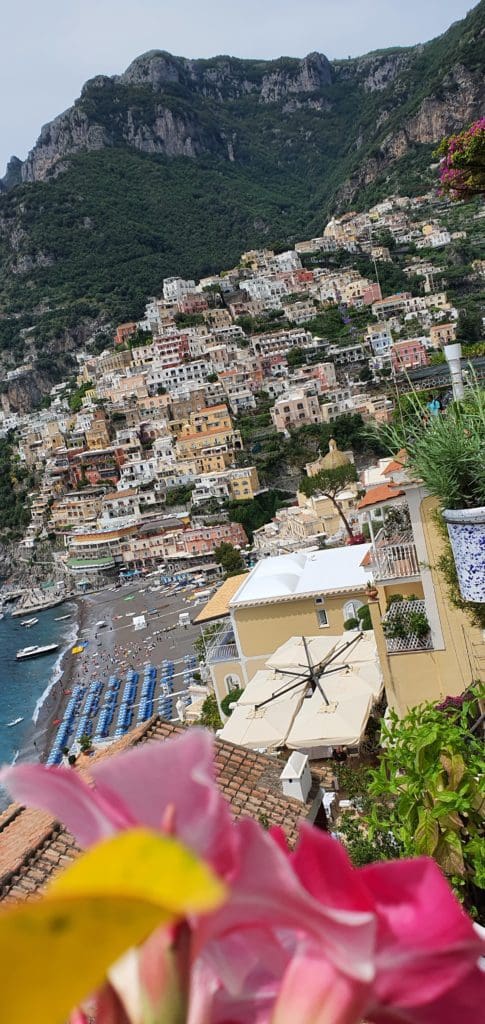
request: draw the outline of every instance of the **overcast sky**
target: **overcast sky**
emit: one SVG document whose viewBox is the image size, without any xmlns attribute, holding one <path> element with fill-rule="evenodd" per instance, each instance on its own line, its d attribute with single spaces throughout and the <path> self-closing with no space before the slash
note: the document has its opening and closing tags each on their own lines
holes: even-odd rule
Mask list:
<svg viewBox="0 0 485 1024">
<path fill-rule="evenodd" d="M 2 4 L 0 27 L 2 44 L 0 66 L 0 174 L 11 154 L 24 158 L 36 139 L 42 125 L 67 108 L 79 94 L 84 81 L 98 73 L 111 74 L 122 72 L 134 57 L 150 49 L 162 49 L 188 57 L 206 57 L 222 53 L 243 57 L 270 58 L 282 55 L 302 56 L 315 49 L 333 58 L 359 55 L 377 48 L 423 42 L 437 36 L 474 6 L 473 0 L 129 0 L 17 0 Z"/>
</svg>

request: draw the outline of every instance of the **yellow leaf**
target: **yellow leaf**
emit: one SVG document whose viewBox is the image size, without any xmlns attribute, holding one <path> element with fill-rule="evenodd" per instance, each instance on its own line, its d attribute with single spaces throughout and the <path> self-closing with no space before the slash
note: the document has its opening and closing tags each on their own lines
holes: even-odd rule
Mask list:
<svg viewBox="0 0 485 1024">
<path fill-rule="evenodd" d="M 130 947 L 140 943 L 159 925 L 173 920 L 186 912 L 208 910 L 219 905 L 225 890 L 208 868 L 174 839 L 139 829 L 121 833 L 91 849 L 54 882 L 45 898 L 0 913 L 0 1000 L 2 1019 L 12 1024 L 63 1024 L 73 1007 L 99 986 L 109 966 Z"/>
<path fill-rule="evenodd" d="M 57 895 L 119 895 L 148 902 L 176 915 L 210 910 L 222 902 L 225 890 L 210 868 L 173 837 L 159 834 L 142 828 L 122 832 L 90 849 L 53 882 L 48 892 Z"/>
</svg>

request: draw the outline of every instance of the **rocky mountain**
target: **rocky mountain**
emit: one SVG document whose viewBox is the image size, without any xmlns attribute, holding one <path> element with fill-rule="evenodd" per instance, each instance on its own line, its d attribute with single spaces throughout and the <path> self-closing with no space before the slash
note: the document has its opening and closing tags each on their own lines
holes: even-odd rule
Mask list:
<svg viewBox="0 0 485 1024">
<path fill-rule="evenodd" d="M 139 315 L 145 295 L 160 291 L 162 276 L 172 273 L 199 275 L 233 263 L 243 249 L 259 244 L 283 243 L 320 232 L 325 218 L 335 209 L 372 202 L 388 192 L 421 193 L 433 178 L 429 171 L 433 147 L 443 135 L 460 128 L 484 110 L 483 60 L 485 49 L 485 4 L 484 0 L 441 37 L 421 46 L 372 53 L 362 58 L 330 62 L 322 53 L 270 61 L 240 60 L 225 55 L 206 60 L 188 60 L 157 49 L 140 56 L 120 76 L 99 76 L 87 82 L 73 106 L 45 126 L 26 160 L 11 159 L 0 194 L 0 348 L 18 362 L 35 347 L 48 360 L 51 340 L 96 319 Z"/>
</svg>

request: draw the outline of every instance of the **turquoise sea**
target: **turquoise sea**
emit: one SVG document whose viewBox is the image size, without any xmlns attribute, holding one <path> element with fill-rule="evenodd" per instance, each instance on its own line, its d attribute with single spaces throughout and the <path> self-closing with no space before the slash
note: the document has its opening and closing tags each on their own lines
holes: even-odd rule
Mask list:
<svg viewBox="0 0 485 1024">
<path fill-rule="evenodd" d="M 35 727 L 42 705 L 49 700 L 49 694 L 62 674 L 60 666 L 62 655 L 76 635 L 76 606 L 71 601 L 42 612 L 26 614 L 25 618 L 38 617 L 38 623 L 29 628 L 20 625 L 21 619 L 11 617 L 9 610 L 0 621 L 0 764 L 11 763 L 16 760 L 36 760 Z M 19 649 L 33 645 L 44 645 L 49 643 L 59 643 L 59 649 L 53 654 L 21 662 L 16 661 L 16 653 Z M 71 613 L 71 618 L 62 622 L 55 622 L 56 617 Z"/>
</svg>

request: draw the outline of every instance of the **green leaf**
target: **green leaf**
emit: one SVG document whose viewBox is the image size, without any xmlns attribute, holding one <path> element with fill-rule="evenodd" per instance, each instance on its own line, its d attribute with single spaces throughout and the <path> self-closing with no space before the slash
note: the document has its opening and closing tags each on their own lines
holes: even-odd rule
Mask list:
<svg viewBox="0 0 485 1024">
<path fill-rule="evenodd" d="M 439 829 L 438 824 L 431 814 L 422 809 L 419 811 L 419 820 L 415 835 L 416 846 L 417 852 L 425 855 L 432 856 L 436 848 L 439 837 Z"/>
<path fill-rule="evenodd" d="M 459 754 L 447 751 L 443 751 L 440 757 L 440 761 L 444 768 L 448 776 L 448 783 L 451 788 L 457 788 L 465 773 L 466 767 L 463 757 Z"/>
</svg>

